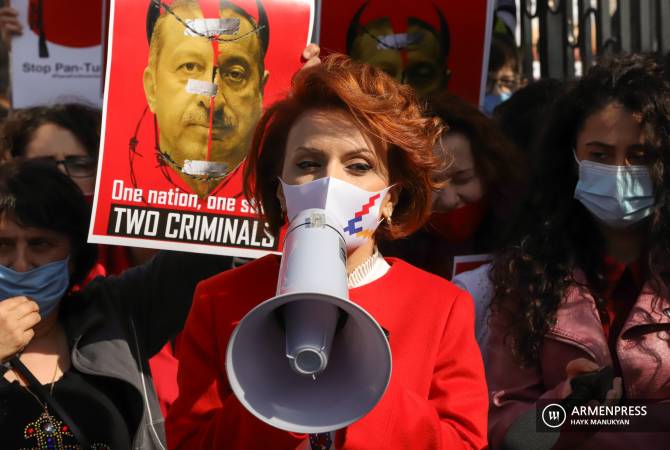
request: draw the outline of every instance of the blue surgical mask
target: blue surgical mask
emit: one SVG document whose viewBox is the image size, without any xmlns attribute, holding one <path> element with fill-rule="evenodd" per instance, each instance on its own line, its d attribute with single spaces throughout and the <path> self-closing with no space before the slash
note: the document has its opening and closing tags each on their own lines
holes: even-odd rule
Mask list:
<svg viewBox="0 0 670 450">
<path fill-rule="evenodd" d="M 647 217 L 652 213 L 655 201 L 654 196 L 654 189 L 648 168 L 644 166 L 621 166 L 609 165 L 588 161 L 578 161 L 579 167 L 579 180 L 575 189 L 574 197 L 582 203 L 595 217 L 606 224 L 615 228 L 624 228 L 634 224 Z"/>
<path fill-rule="evenodd" d="M 505 93 L 493 94 L 486 94 L 484 101 L 483 108 L 484 112 L 490 116 L 492 115 L 495 108 L 500 104 L 508 100 L 513 94 L 509 92 L 503 92 Z"/>
<path fill-rule="evenodd" d="M 54 310 L 67 290 L 70 282 L 69 269 L 69 256 L 68 258 L 43 265 L 26 272 L 18 272 L 4 266 L 0 265 L 0 301 L 13 297 L 25 296 L 33 300 L 38 304 L 41 317 L 45 317 Z"/>
</svg>

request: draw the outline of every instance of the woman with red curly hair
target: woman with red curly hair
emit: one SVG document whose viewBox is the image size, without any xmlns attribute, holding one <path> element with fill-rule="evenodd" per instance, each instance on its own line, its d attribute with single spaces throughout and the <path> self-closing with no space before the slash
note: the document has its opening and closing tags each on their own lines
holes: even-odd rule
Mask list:
<svg viewBox="0 0 670 450">
<path fill-rule="evenodd" d="M 275 295 L 281 257 L 273 254 L 200 283 L 179 349 L 180 369 L 178 380 L 181 394 L 171 409 L 167 420 L 169 447 L 177 449 L 362 449 L 439 449 L 482 448 L 486 446 L 487 393 L 481 358 L 474 337 L 474 311 L 470 295 L 446 281 L 397 259 L 383 259 L 376 248 L 377 241 L 407 236 L 422 226 L 431 209 L 432 173 L 442 166 L 431 150 L 443 129 L 439 119 L 425 118 L 411 90 L 397 83 L 381 71 L 337 55 L 295 75 L 290 95 L 267 110 L 258 125 L 245 173 L 246 192 L 258 202 L 271 232 L 276 236 L 287 220 L 288 190 L 329 177 L 330 182 L 349 192 L 381 193 L 380 200 L 372 209 L 371 233 L 367 239 L 346 239 L 349 298 L 366 310 L 388 331 L 393 358 L 393 371 L 387 391 L 372 411 L 354 424 L 323 437 L 318 444 L 302 436 L 270 427 L 246 410 L 232 392 L 225 372 L 225 350 L 236 324 L 255 306 Z"/>
</svg>

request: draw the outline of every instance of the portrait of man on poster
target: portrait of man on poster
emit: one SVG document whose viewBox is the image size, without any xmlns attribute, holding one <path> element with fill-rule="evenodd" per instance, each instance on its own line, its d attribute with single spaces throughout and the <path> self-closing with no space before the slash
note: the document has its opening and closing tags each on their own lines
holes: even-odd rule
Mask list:
<svg viewBox="0 0 670 450">
<path fill-rule="evenodd" d="M 368 0 L 358 9 L 350 22 L 346 39 L 347 53 L 354 59 L 365 62 L 381 69 L 398 81 L 412 86 L 419 97 L 424 98 L 446 89 L 451 73 L 447 66 L 450 44 L 449 26 L 440 8 L 429 0 L 425 0 L 390 2 L 382 0 Z"/>
<path fill-rule="evenodd" d="M 156 147 L 161 164 L 168 168 L 168 174 L 177 174 L 199 197 L 205 197 L 229 174 L 241 164 L 247 153 L 255 127 L 262 113 L 263 92 L 269 76 L 264 64 L 269 42 L 269 25 L 266 13 L 260 0 L 175 0 L 168 4 L 152 0 L 147 17 L 147 33 L 150 45 L 148 60 L 143 76 L 144 91 L 149 109 L 156 116 Z"/>
</svg>

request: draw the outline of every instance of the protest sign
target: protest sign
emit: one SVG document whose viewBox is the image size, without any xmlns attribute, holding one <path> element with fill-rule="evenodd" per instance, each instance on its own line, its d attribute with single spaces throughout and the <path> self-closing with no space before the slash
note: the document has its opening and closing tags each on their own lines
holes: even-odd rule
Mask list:
<svg viewBox="0 0 670 450">
<path fill-rule="evenodd" d="M 323 51 L 344 53 L 382 69 L 398 80 L 410 84 L 421 98 L 428 98 L 445 89 L 476 105 L 482 105 L 485 89 L 493 12 L 493 0 L 456 1 L 449 0 L 323 0 L 320 42 Z"/>
<path fill-rule="evenodd" d="M 475 254 L 471 255 L 460 255 L 454 256 L 451 277 L 452 280 L 458 274 L 476 269 L 481 266 L 492 262 L 494 258 L 494 254 Z"/>
<path fill-rule="evenodd" d="M 19 108 L 61 102 L 80 101 L 100 106 L 102 102 L 101 80 L 102 76 L 102 31 L 103 13 L 102 0 L 69 0 L 66 7 L 60 2 L 41 0 L 12 0 L 12 7 L 18 11 L 20 21 L 23 25 L 23 35 L 13 37 L 11 45 L 10 66 L 13 108 Z"/>
<path fill-rule="evenodd" d="M 253 131 L 264 107 L 281 97 L 289 90 L 291 76 L 302 66 L 301 53 L 311 39 L 316 17 L 315 0 L 175 0 L 168 2 L 129 0 L 113 0 L 111 11 L 103 133 L 89 242 L 255 257 L 280 250 L 280 242 L 269 235 L 257 217 L 254 205 L 242 195 L 242 173 Z"/>
</svg>

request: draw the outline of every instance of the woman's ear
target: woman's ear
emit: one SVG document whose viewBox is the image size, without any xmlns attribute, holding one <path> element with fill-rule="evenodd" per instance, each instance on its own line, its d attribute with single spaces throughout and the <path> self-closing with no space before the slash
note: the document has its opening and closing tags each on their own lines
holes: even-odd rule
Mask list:
<svg viewBox="0 0 670 450">
<path fill-rule="evenodd" d="M 384 219 L 388 219 L 392 217 L 393 211 L 398 201 L 399 194 L 401 189 L 399 185 L 394 185 L 389 190 L 384 199 L 381 209 L 381 213 Z"/>
</svg>

